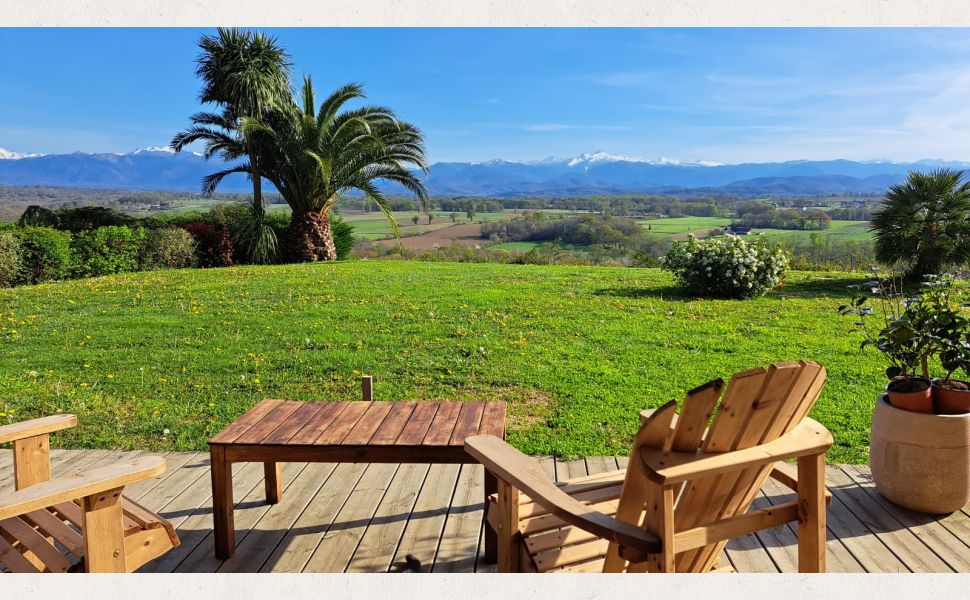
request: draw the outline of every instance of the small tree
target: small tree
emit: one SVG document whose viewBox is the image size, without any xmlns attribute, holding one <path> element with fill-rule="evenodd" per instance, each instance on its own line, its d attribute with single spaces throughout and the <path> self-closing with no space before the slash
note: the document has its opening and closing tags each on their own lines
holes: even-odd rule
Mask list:
<svg viewBox="0 0 970 600">
<path fill-rule="evenodd" d="M 898 267 L 912 280 L 926 275 L 939 274 L 948 269 L 966 264 L 970 259 L 970 183 L 962 181 L 964 172 L 948 169 L 940 169 L 928 173 L 910 172 L 907 180 L 903 183 L 891 186 L 881 207 L 872 217 L 872 228 L 875 233 L 875 252 L 877 260 L 889 266 Z"/>
<path fill-rule="evenodd" d="M 418 226 L 417 225 L 419 221 L 419 217 L 416 213 L 416 215 L 413 215 L 411 219 L 414 226 Z"/>
<path fill-rule="evenodd" d="M 452 222 L 455 223 L 460 216 L 460 213 L 455 212 L 451 212 L 449 216 Z"/>
<path fill-rule="evenodd" d="M 428 221 L 428 225 L 431 225 L 432 223 L 433 216 L 432 213 L 429 212 L 427 215 Z"/>
</svg>

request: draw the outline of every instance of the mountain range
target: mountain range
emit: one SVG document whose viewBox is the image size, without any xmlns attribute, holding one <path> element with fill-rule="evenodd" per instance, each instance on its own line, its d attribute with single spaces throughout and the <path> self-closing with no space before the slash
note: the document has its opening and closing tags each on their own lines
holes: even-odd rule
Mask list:
<svg viewBox="0 0 970 600">
<path fill-rule="evenodd" d="M 723 164 L 710 162 L 685 162 L 667 158 L 649 159 L 596 152 L 570 158 L 551 158 L 530 162 L 495 160 L 484 162 L 441 162 L 432 164 L 426 182 L 432 195 L 468 195 L 502 197 L 646 193 L 667 193 L 755 195 L 882 194 L 891 185 L 905 179 L 907 172 L 941 167 L 968 168 L 970 163 L 940 160 L 923 160 L 912 162 L 831 160 L 819 161 L 803 160 L 768 163 Z M 96 188 L 189 191 L 198 192 L 204 176 L 222 167 L 221 160 L 205 161 L 198 152 L 175 153 L 166 147 L 148 147 L 125 153 L 20 154 L 0 148 L 0 184 L 25 186 L 38 185 Z M 251 188 L 243 175 L 235 175 L 226 179 L 219 190 L 228 192 L 244 192 Z M 389 184 L 384 191 L 397 192 L 403 191 Z"/>
</svg>

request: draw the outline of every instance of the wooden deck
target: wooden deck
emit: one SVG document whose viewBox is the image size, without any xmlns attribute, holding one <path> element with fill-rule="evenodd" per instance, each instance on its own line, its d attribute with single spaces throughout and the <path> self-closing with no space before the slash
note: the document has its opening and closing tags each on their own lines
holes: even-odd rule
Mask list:
<svg viewBox="0 0 970 600">
<path fill-rule="evenodd" d="M 423 571 L 446 572 L 494 571 L 494 566 L 481 563 L 482 468 L 476 465 L 318 464 L 294 463 L 284 465 L 284 503 L 271 506 L 264 502 L 263 471 L 261 464 L 236 464 L 234 474 L 237 546 L 235 557 L 222 562 L 214 558 L 208 453 L 167 453 L 168 471 L 158 478 L 127 487 L 126 494 L 170 520 L 178 530 L 183 545 L 141 570 L 151 572 L 382 572 L 399 570 L 407 553 L 420 559 Z M 829 572 L 970 572 L 970 515 L 966 509 L 947 516 L 933 517 L 901 509 L 883 499 L 873 487 L 866 466 L 828 466 L 827 483 L 835 497 L 828 513 L 828 568 Z M 797 572 L 794 528 L 783 526 L 731 541 L 721 562 L 743 572 Z M 550 477 L 566 479 L 625 467 L 625 458 L 592 457 L 566 462 L 545 458 L 541 461 Z M 142 453 L 93 450 L 52 451 L 54 476 Z M 769 480 L 755 506 L 779 503 L 794 497 Z M 0 454 L 0 492 L 12 488 L 11 452 L 3 449 Z"/>
</svg>

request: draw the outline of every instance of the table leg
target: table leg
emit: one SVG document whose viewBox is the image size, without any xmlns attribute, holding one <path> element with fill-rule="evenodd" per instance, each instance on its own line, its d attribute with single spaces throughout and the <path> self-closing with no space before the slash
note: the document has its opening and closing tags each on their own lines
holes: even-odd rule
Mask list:
<svg viewBox="0 0 970 600">
<path fill-rule="evenodd" d="M 235 544 L 232 479 L 232 464 L 226 461 L 225 447 L 220 445 L 211 445 L 210 450 L 211 474 L 212 481 L 215 553 L 218 559 L 228 559 L 233 555 Z"/>
<path fill-rule="evenodd" d="M 484 561 L 489 564 L 497 563 L 497 534 L 488 523 L 486 518 L 483 528 L 485 547 Z M 488 501 L 488 497 L 493 494 L 497 493 L 498 487 L 497 478 L 485 468 L 484 475 L 485 512 L 483 510 L 483 519 L 487 517 Z"/>
<path fill-rule="evenodd" d="M 281 501 L 282 489 L 282 480 L 281 469 L 279 463 L 273 462 L 264 462 L 264 474 L 266 498 L 267 504 L 276 504 Z"/>
</svg>

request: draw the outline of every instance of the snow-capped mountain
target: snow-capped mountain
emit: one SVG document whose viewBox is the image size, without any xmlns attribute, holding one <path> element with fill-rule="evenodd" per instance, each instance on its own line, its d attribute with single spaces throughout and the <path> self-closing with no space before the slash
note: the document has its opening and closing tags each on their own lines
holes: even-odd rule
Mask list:
<svg viewBox="0 0 970 600">
<path fill-rule="evenodd" d="M 683 161 L 662 156 L 655 159 L 622 155 L 615 155 L 600 151 L 592 153 L 585 153 L 572 159 L 567 160 L 567 165 L 571 167 L 581 167 L 588 168 L 591 164 L 602 163 L 622 162 L 633 163 L 642 163 L 654 165 L 704 166 L 719 166 L 721 163 L 706 161 Z"/>
<path fill-rule="evenodd" d="M 886 160 L 858 161 L 842 160 L 725 164 L 706 161 L 686 161 L 663 157 L 651 159 L 597 151 L 570 158 L 548 158 L 531 162 L 517 162 L 498 159 L 480 162 L 440 162 L 432 165 L 426 182 L 432 194 L 502 196 L 683 192 L 693 190 L 702 193 L 798 195 L 836 193 L 883 193 L 889 185 L 904 180 L 908 171 L 941 167 L 966 168 L 968 163 L 930 159 L 911 162 L 898 162 Z M 136 149 L 126 153 L 23 154 L 0 149 L 0 181 L 2 185 L 40 185 L 124 189 L 156 189 L 198 191 L 205 176 L 225 166 L 220 160 L 206 161 L 196 152 L 176 153 L 166 145 Z M 229 192 L 245 192 L 251 188 L 244 175 L 232 175 L 219 189 Z M 383 188 L 390 193 L 403 191 L 389 183 Z"/>
<path fill-rule="evenodd" d="M 23 154 L 1 148 L 0 149 L 0 160 L 15 160 L 25 158 L 38 157 L 45 155 L 37 153 L 27 154 Z"/>
</svg>

